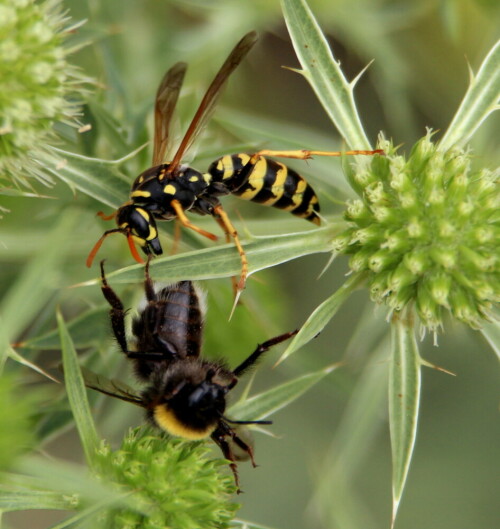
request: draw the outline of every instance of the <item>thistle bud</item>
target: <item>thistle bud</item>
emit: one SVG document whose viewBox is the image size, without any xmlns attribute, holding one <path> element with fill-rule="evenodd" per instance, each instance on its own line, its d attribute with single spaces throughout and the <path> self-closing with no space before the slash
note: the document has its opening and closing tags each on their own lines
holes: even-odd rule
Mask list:
<svg viewBox="0 0 500 529">
<path fill-rule="evenodd" d="M 380 303 L 385 303 L 394 310 L 400 310 L 410 303 L 414 303 L 423 325 L 434 331 L 442 327 L 442 319 L 445 309 L 458 319 L 476 328 L 482 320 L 489 320 L 493 303 L 498 300 L 500 288 L 498 278 L 498 248 L 500 241 L 498 214 L 500 203 L 498 172 L 486 170 L 472 171 L 471 154 L 457 147 L 442 152 L 432 141 L 430 131 L 414 147 L 408 159 L 396 154 L 395 149 L 382 138 L 380 145 L 386 153 L 382 161 L 375 155 L 369 165 L 363 164 L 363 179 L 355 179 L 359 184 L 360 205 L 345 216 L 350 225 L 338 238 L 350 238 L 349 243 L 344 245 L 344 252 L 351 254 L 350 264 L 354 271 L 367 273 L 371 298 Z"/>
</svg>

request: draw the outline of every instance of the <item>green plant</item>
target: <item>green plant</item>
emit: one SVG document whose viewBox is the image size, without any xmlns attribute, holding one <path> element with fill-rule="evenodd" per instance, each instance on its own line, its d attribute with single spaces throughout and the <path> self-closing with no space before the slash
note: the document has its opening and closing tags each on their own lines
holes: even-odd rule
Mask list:
<svg viewBox="0 0 500 529">
<path fill-rule="evenodd" d="M 60 121 L 76 127 L 75 119 L 79 112 L 79 105 L 75 98 L 85 80 L 79 71 L 68 60 L 68 55 L 79 49 L 67 39 L 79 24 L 69 25 L 69 19 L 63 14 L 60 0 L 51 0 L 40 2 L 20 0 L 0 3 L 0 69 L 1 88 L 0 109 L 0 179 L 4 182 L 0 194 L 22 196 L 33 188 L 30 178 L 47 185 L 54 184 L 38 157 L 45 153 L 56 137 L 53 125 Z"/>
<path fill-rule="evenodd" d="M 299 168 L 309 173 L 327 211 L 325 227 L 310 230 L 299 221 L 278 214 L 262 221 L 247 214 L 239 225 L 253 275 L 267 282 L 263 286 L 250 281 L 243 298 L 250 311 L 240 308 L 230 326 L 226 322 L 231 299 L 228 277 L 239 272 L 240 262 L 233 246 L 211 245 L 203 249 L 199 240 L 186 234 L 181 253 L 154 261 L 151 273 L 156 280 L 210 279 L 206 350 L 222 352 L 236 366 L 237 355 L 254 345 L 257 329 L 270 336 L 269 311 L 282 332 L 289 329 L 301 302 L 278 291 L 284 272 L 270 273 L 269 269 L 286 261 L 315 254 L 350 257 L 351 277 L 336 291 L 321 277 L 322 296 L 330 287 L 333 293 L 313 312 L 285 354 L 287 358 L 302 345 L 306 354 L 294 355 L 272 377 L 287 373 L 286 380 L 248 399 L 248 387 L 231 412 L 241 419 L 261 418 L 289 403 L 330 371 L 313 367 L 316 358 L 325 361 L 311 338 L 333 326 L 354 291 L 368 293 L 391 317 L 390 325 L 357 311 L 360 323 L 349 349 L 368 350 L 365 369 L 335 438 L 335 457 L 312 452 L 322 463 L 313 503 L 326 527 L 372 527 L 353 490 L 354 474 L 367 471 L 360 461 L 370 453 L 387 388 L 387 356 L 391 356 L 391 422 L 394 456 L 394 518 L 406 480 L 416 436 L 422 361 L 416 336 L 425 329 L 436 337 L 457 319 L 479 329 L 498 352 L 498 328 L 486 321 L 498 282 L 494 269 L 495 191 L 490 184 L 499 173 L 481 167 L 466 144 L 498 101 L 498 45 L 483 64 L 446 134 L 428 132 L 407 155 L 381 137 L 386 156 L 372 160 L 343 160 L 347 179 L 332 171 L 335 163 L 318 159 Z M 155 495 L 146 490 L 129 490 L 136 469 L 146 462 L 132 459 L 145 443 L 160 449 L 164 440 L 144 429 L 127 436 L 119 449 L 109 449 L 103 440 L 122 434 L 128 429 L 126 404 L 109 404 L 95 395 L 88 395 L 94 411 L 90 415 L 73 348 L 82 351 L 77 361 L 103 374 L 114 373 L 125 362 L 108 343 L 108 315 L 100 295 L 96 271 L 85 271 L 82 262 L 103 227 L 93 216 L 99 208 L 115 208 L 126 199 L 132 178 L 149 163 L 148 149 L 137 148 L 150 137 L 151 123 L 147 123 L 157 78 L 167 66 L 192 54 L 187 96 L 181 102 L 181 115 L 190 113 L 198 100 L 188 94 L 196 88 L 196 76 L 204 87 L 227 48 L 252 25 L 266 29 L 278 18 L 277 3 L 191 2 L 169 2 L 170 16 L 152 16 L 161 30 L 145 32 L 130 2 L 124 12 L 92 5 L 90 29 L 78 38 L 96 41 L 88 66 L 102 65 L 108 90 L 89 99 L 82 122 L 92 124 L 92 131 L 79 136 L 66 132 L 64 142 L 37 155 L 51 179 L 68 183 L 51 190 L 57 200 L 36 200 L 31 207 L 5 195 L 11 213 L 0 230 L 1 241 L 8 250 L 2 254 L 3 265 L 0 280 L 7 293 L 1 301 L 2 324 L 0 329 L 2 365 L 8 359 L 7 370 L 28 366 L 36 369 L 34 354 L 43 362 L 51 349 L 64 350 L 71 409 L 67 406 L 64 393 L 53 388 L 54 398 L 40 405 L 40 419 L 36 427 L 37 446 L 43 448 L 71 425 L 77 424 L 87 464 L 73 465 L 56 458 L 22 455 L 10 472 L 2 474 L 2 510 L 60 509 L 72 514 L 54 527 L 90 526 L 99 519 L 143 524 L 143 517 L 154 512 Z M 282 2 L 303 72 L 331 117 L 350 148 L 370 148 L 353 97 L 354 84 L 346 81 L 304 2 Z M 195 165 L 202 168 L 222 153 L 256 149 L 256 142 L 267 141 L 276 146 L 332 148 L 323 135 L 239 110 L 223 105 L 235 94 L 230 85 L 215 115 L 208 143 L 201 141 Z M 164 447 L 173 462 L 180 453 L 198 460 L 192 469 L 214 481 L 207 507 L 192 510 L 201 525 L 259 527 L 250 523 L 229 520 L 234 507 L 227 499 L 231 488 L 220 461 L 206 456 L 204 447 L 173 441 Z M 318 1 L 314 5 L 325 21 L 335 17 L 337 33 L 350 33 L 350 42 L 362 56 L 379 56 L 372 70 L 386 72 L 397 57 L 383 38 L 373 39 L 374 26 L 363 21 L 378 8 L 362 2 L 346 11 Z M 122 265 L 130 262 L 123 241 L 108 241 L 104 254 L 110 261 L 110 280 L 124 290 L 127 308 L 137 306 L 143 267 Z M 321 393 L 320 400 L 294 419 L 293 438 L 302 434 L 313 411 L 337 402 L 354 382 L 346 375 Z M 434 221 L 445 220 L 439 233 L 406 251 L 413 232 L 411 202 L 416 193 L 415 214 L 428 238 L 429 218 L 418 209 L 429 199 Z M 115 18 L 128 28 L 122 39 L 132 43 L 122 58 L 114 45 Z M 333 187 L 347 198 L 345 213 L 330 214 L 328 196 Z M 175 30 L 175 15 L 203 22 L 204 31 Z M 463 237 L 452 253 L 440 255 L 454 229 Z M 452 184 L 461 187 L 468 204 L 457 193 L 444 209 L 442 198 Z M 53 328 L 57 304 L 68 322 L 59 321 L 63 340 Z M 316 433 L 320 442 L 334 429 L 334 419 Z M 397 68 L 385 77 L 385 88 L 400 80 Z M 401 98 L 384 103 L 394 105 L 393 122 L 401 112 Z M 475 225 L 461 224 L 472 205 Z M 303 268 L 296 283 L 312 275 L 311 268 Z M 458 261 L 468 265 L 458 275 L 452 264 Z M 353 355 L 345 355 L 348 366 L 360 360 Z M 62 289 L 85 281 L 86 288 Z M 124 463 L 108 471 L 115 457 Z M 257 440 L 257 462 L 264 455 Z M 260 486 L 251 491 L 263 501 Z M 368 32 L 369 47 L 359 36 Z M 312 292 L 303 304 L 315 303 Z M 207 480 L 197 493 L 212 487 Z M 401 400 L 411 413 L 401 413 Z M 187 518 L 176 525 L 196 523 Z M 251 494 L 237 499 L 251 502 Z M 282 479 L 283 490 L 292 481 Z M 217 46 L 210 35 L 219 34 Z M 221 519 L 212 517 L 220 507 Z M 146 67 L 136 72 L 140 60 Z M 286 509 L 293 510 L 292 496 Z M 159 41 L 167 33 L 171 41 Z"/>
</svg>

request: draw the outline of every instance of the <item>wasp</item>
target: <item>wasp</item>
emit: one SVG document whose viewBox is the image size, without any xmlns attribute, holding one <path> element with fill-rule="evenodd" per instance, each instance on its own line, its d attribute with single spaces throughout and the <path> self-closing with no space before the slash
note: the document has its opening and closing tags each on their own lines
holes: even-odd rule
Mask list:
<svg viewBox="0 0 500 529">
<path fill-rule="evenodd" d="M 107 282 L 103 260 L 101 264 L 101 287 L 103 295 L 111 307 L 110 317 L 113 333 L 122 352 L 133 363 L 137 377 L 146 385 L 140 393 L 135 392 L 118 382 L 111 381 L 89 372 L 85 372 L 85 382 L 87 386 L 107 395 L 132 403 L 143 408 L 150 423 L 174 436 L 190 440 L 201 440 L 209 437 L 219 446 L 233 473 L 236 487 L 239 493 L 239 483 L 236 460 L 241 459 L 233 448 L 238 449 L 255 465 L 252 446 L 238 434 L 238 425 L 257 424 L 271 424 L 271 421 L 237 421 L 229 419 L 225 414 L 227 395 L 236 385 L 240 377 L 249 371 L 267 350 L 297 334 L 296 330 L 273 338 L 261 344 L 241 363 L 232 370 L 223 361 L 209 361 L 200 356 L 203 332 L 203 305 L 199 291 L 191 281 L 182 281 L 156 291 L 150 276 L 148 259 L 145 269 L 145 287 L 146 305 L 132 323 L 133 345 L 129 346 L 125 329 L 125 311 L 123 303 Z"/>
<path fill-rule="evenodd" d="M 146 255 L 158 255 L 163 254 L 156 221 L 177 219 L 184 226 L 212 240 L 216 240 L 217 236 L 191 223 L 186 215 L 186 211 L 213 216 L 225 233 L 226 242 L 233 240 L 241 259 L 241 275 L 236 287 L 237 297 L 244 287 L 248 273 L 248 261 L 236 230 L 220 202 L 218 197 L 231 194 L 243 199 L 285 210 L 319 225 L 320 221 L 319 213 L 320 209 L 316 193 L 303 177 L 287 166 L 268 157 L 307 159 L 314 155 L 335 156 L 346 154 L 375 154 L 383 151 L 359 151 L 335 152 L 300 150 L 296 151 L 279 151 L 263 150 L 250 154 L 243 153 L 223 156 L 213 162 L 205 173 L 183 164 L 182 159 L 212 114 L 221 91 L 229 77 L 255 44 L 257 37 L 255 32 L 249 32 L 238 42 L 216 75 L 205 94 L 185 134 L 172 159 L 166 163 L 165 155 L 171 134 L 170 125 L 187 67 L 185 63 L 179 62 L 167 71 L 160 84 L 156 94 L 154 136 L 152 166 L 137 177 L 132 186 L 129 200 L 112 215 L 97 214 L 107 221 L 115 218 L 118 227 L 106 231 L 90 252 L 86 264 L 90 267 L 94 258 L 105 238 L 113 233 L 123 233 L 127 238 L 131 253 L 136 261 L 143 262 L 136 248 L 137 243 Z"/>
</svg>

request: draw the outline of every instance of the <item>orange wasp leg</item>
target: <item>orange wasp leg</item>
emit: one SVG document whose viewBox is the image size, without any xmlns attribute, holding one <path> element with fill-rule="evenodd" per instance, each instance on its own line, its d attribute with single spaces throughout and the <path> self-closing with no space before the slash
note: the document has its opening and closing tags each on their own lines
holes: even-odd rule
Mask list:
<svg viewBox="0 0 500 529">
<path fill-rule="evenodd" d="M 241 271 L 240 278 L 236 286 L 236 296 L 238 299 L 240 293 L 245 287 L 246 279 L 248 275 L 248 261 L 244 250 L 239 239 L 237 231 L 230 220 L 227 214 L 223 209 L 221 205 L 219 205 L 214 208 L 214 217 L 222 228 L 226 235 L 226 241 L 228 241 L 232 238 L 240 256 L 241 262 Z"/>
<path fill-rule="evenodd" d="M 171 201 L 171 205 L 175 212 L 179 221 L 185 227 L 193 230 L 201 235 L 214 241 L 218 239 L 216 235 L 206 231 L 195 225 L 191 223 L 185 214 L 183 209 L 179 201 L 175 199 Z"/>
<path fill-rule="evenodd" d="M 214 218 L 218 223 L 221 227 L 225 234 L 226 243 L 232 242 L 231 241 L 231 235 L 227 229 L 226 225 L 223 222 L 219 217 L 215 216 L 214 217 Z M 239 290 L 238 283 L 236 277 L 232 276 L 231 278 L 232 286 L 235 297 L 239 296 L 238 295 Z"/>
<path fill-rule="evenodd" d="M 262 150 L 254 154 L 255 157 L 261 156 L 278 157 L 290 158 L 307 160 L 315 156 L 325 156 L 338 157 L 346 155 L 373 155 L 378 154 L 385 155 L 384 151 L 380 149 L 374 150 L 362 150 L 340 151 L 318 151 L 302 149 L 297 150 L 287 150 L 283 151 L 271 150 Z"/>
</svg>

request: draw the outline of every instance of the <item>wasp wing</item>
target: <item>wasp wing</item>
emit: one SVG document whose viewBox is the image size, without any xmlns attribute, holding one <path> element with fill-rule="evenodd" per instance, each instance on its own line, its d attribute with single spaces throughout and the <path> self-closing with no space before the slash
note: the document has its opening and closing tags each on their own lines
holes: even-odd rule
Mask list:
<svg viewBox="0 0 500 529">
<path fill-rule="evenodd" d="M 86 387 L 90 388 L 112 397 L 137 405 L 144 408 L 145 406 L 144 402 L 141 396 L 136 393 L 133 389 L 126 384 L 120 381 L 108 378 L 102 375 L 97 374 L 87 368 L 81 367 L 82 376 L 83 376 Z"/>
<path fill-rule="evenodd" d="M 165 161 L 165 155 L 171 136 L 171 125 L 172 119 L 187 68 L 186 63 L 180 62 L 169 69 L 165 74 L 158 88 L 156 96 L 155 109 L 154 145 L 152 162 L 153 166 L 159 165 Z"/>
<path fill-rule="evenodd" d="M 210 85 L 201 102 L 166 172 L 165 177 L 171 177 L 180 165 L 185 153 L 190 147 L 198 136 L 211 116 L 223 88 L 229 77 L 236 68 L 251 49 L 257 40 L 257 35 L 254 30 L 244 36 L 236 45 L 222 66 Z"/>
</svg>

